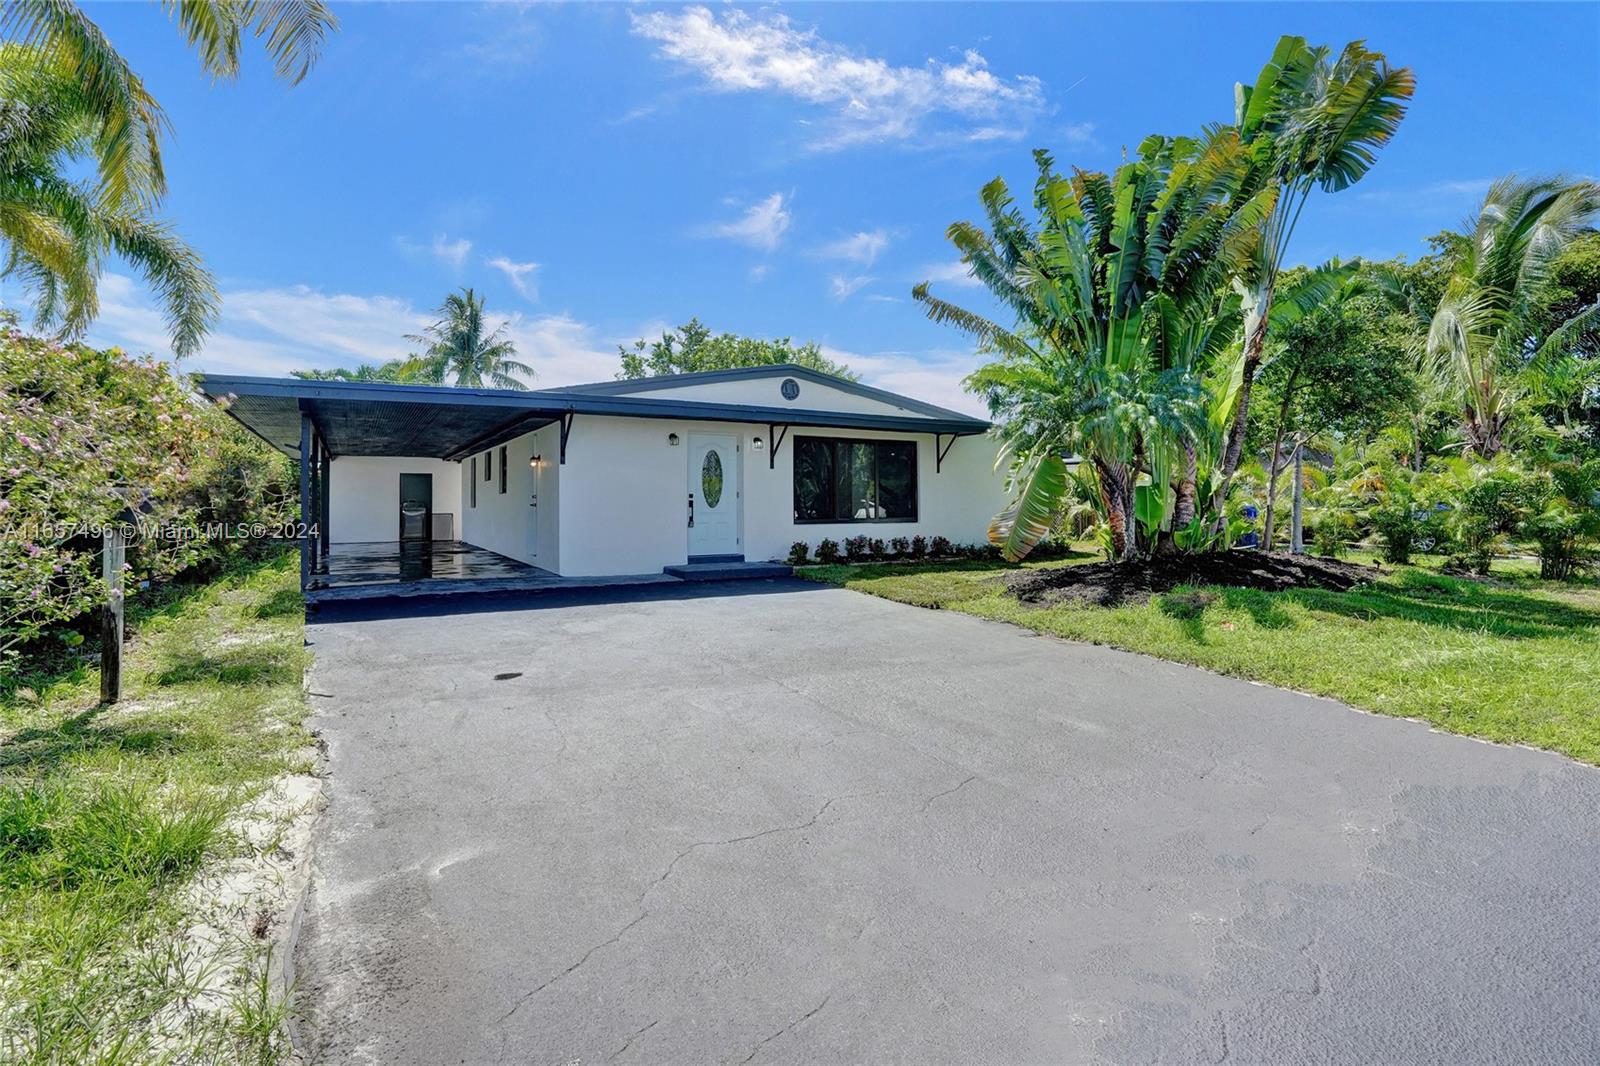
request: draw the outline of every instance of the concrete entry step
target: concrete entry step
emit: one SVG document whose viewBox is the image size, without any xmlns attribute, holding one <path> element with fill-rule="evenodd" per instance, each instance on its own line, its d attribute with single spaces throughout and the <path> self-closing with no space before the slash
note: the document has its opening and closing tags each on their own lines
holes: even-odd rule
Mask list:
<svg viewBox="0 0 1600 1066">
<path fill-rule="evenodd" d="M 766 562 L 723 562 L 697 561 L 692 563 L 665 566 L 662 573 L 687 581 L 711 581 L 787 577 L 792 576 L 793 568 L 785 564 Z"/>
</svg>

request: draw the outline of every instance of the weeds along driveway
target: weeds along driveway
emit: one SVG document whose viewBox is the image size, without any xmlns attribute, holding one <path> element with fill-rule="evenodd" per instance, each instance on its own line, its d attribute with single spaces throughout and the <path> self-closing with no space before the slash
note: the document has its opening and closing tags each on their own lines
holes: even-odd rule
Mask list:
<svg viewBox="0 0 1600 1066">
<path fill-rule="evenodd" d="M 298 954 L 302 1043 L 315 1061 L 404 1063 L 1237 1061 L 1592 1062 L 1600 1059 L 1600 772 L 1551 754 L 1482 743 L 1176 665 L 815 585 L 784 581 L 594 597 L 482 600 L 470 612 L 431 616 L 424 605 L 322 616 L 307 630 L 316 658 L 311 691 L 330 750 L 331 792 Z"/>
</svg>

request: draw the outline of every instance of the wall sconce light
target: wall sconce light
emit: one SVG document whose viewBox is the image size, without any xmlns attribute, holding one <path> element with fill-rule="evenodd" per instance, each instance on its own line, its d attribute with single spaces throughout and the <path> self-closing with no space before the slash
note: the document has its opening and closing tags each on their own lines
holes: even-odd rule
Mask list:
<svg viewBox="0 0 1600 1066">
<path fill-rule="evenodd" d="M 530 468 L 537 469 L 542 465 L 542 456 L 538 454 L 531 455 L 529 462 Z"/>
<path fill-rule="evenodd" d="M 755 436 L 752 441 L 753 450 L 760 451 L 764 449 L 764 443 L 762 437 L 758 436 Z"/>
<path fill-rule="evenodd" d="M 668 433 L 667 440 L 669 446 L 679 446 L 679 436 L 675 433 Z"/>
</svg>

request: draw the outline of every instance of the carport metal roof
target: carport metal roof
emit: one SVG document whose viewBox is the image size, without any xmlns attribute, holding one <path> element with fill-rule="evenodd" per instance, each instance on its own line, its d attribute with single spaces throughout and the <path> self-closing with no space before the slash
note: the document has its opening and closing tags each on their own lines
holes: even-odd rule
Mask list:
<svg viewBox="0 0 1600 1066">
<path fill-rule="evenodd" d="M 230 414 L 263 440 L 290 456 L 299 457 L 304 414 L 332 456 L 424 456 L 455 460 L 559 420 L 566 429 L 576 414 L 733 422 L 777 426 L 883 430 L 961 436 L 984 433 L 990 423 L 895 396 L 912 410 L 932 413 L 882 414 L 813 410 L 611 394 L 613 383 L 557 389 L 523 391 L 203 374 L 197 386 L 211 400 L 226 403 Z"/>
</svg>

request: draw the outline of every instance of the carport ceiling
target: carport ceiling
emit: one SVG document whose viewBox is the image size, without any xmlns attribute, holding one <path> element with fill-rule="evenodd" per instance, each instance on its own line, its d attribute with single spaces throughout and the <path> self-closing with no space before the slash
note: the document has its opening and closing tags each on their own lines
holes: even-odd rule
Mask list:
<svg viewBox="0 0 1600 1066">
<path fill-rule="evenodd" d="M 292 455 L 298 455 L 302 403 L 330 451 L 337 456 L 424 456 L 444 458 L 481 438 L 491 436 L 507 422 L 522 422 L 530 413 L 517 408 L 371 400 L 315 399 L 298 401 L 293 398 L 240 395 L 228 407 L 231 415 L 276 447 Z M 524 432 L 553 421 L 556 415 L 533 419 Z"/>
</svg>

